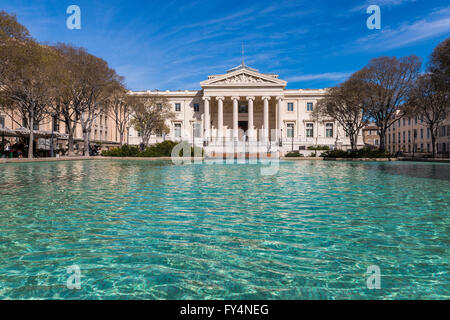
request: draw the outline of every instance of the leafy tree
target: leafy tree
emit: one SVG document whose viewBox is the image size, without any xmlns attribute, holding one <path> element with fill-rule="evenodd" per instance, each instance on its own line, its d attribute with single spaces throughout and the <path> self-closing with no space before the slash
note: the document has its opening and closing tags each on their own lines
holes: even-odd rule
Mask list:
<svg viewBox="0 0 450 320">
<path fill-rule="evenodd" d="M 79 117 L 83 135 L 84 143 L 84 155 L 89 156 L 90 133 L 95 120 L 100 113 L 107 114 L 108 105 L 106 101 L 108 97 L 108 91 L 110 91 L 110 87 L 116 83 L 118 76 L 114 70 L 110 68 L 106 62 L 102 59 L 89 54 L 87 54 L 84 61 L 82 62 L 83 70 L 79 75 L 79 79 L 82 84 L 83 88 L 80 92 L 81 96 L 81 109 L 82 111 Z"/>
<path fill-rule="evenodd" d="M 17 22 L 16 17 L 0 11 L 0 56 L 1 60 L 0 65 L 0 82 L 2 86 L 0 93 L 4 102 L 6 102 L 6 110 L 9 115 L 15 122 L 29 130 L 29 140 L 28 157 L 33 158 L 33 147 L 35 123 L 38 123 L 47 117 L 49 108 L 54 94 L 53 86 L 55 80 L 52 76 L 58 66 L 58 55 L 56 51 L 49 47 L 38 43 L 31 39 L 27 30 Z M 23 123 L 18 123 L 15 116 L 19 116 Z"/>
</svg>

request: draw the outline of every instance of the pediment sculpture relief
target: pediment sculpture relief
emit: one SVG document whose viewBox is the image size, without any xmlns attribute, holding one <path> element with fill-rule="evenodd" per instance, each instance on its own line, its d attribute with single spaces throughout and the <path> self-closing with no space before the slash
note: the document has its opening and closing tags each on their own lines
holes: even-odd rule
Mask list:
<svg viewBox="0 0 450 320">
<path fill-rule="evenodd" d="M 244 74 L 239 74 L 241 75 L 237 75 L 215 82 L 215 84 L 240 84 L 259 83 L 272 83 L 259 78 Z"/>
</svg>

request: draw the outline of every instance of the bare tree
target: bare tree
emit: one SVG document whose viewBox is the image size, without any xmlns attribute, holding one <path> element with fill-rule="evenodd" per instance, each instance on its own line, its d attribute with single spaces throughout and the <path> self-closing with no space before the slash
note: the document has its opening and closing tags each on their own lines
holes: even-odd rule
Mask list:
<svg viewBox="0 0 450 320">
<path fill-rule="evenodd" d="M 158 133 L 165 133 L 169 132 L 169 128 L 166 125 L 166 120 L 173 119 L 175 116 L 167 99 L 163 97 L 145 97 L 132 96 L 132 115 L 131 124 L 141 135 L 144 145 L 148 146 L 151 135 Z"/>
<path fill-rule="evenodd" d="M 130 120 L 130 116 L 132 105 L 135 99 L 131 96 L 127 95 L 127 92 L 122 82 L 120 77 L 116 84 L 112 86 L 107 100 L 109 113 L 115 122 L 116 126 L 116 141 L 118 133 L 119 135 L 120 146 L 122 146 L 124 141 L 124 137 Z"/>
<path fill-rule="evenodd" d="M 408 106 L 409 112 L 421 118 L 426 124 L 430 132 L 432 143 L 432 151 L 433 157 L 436 157 L 436 138 L 438 133 L 438 129 L 444 120 L 445 120 L 450 108 L 450 38 L 449 38 L 437 46 L 431 55 L 426 74 L 419 77 L 410 93 L 409 97 Z"/>
<path fill-rule="evenodd" d="M 443 91 L 447 90 L 447 95 L 450 87 L 450 37 L 439 44 L 434 50 L 431 55 L 430 59 L 428 63 L 428 71 L 431 75 L 439 89 Z"/>
<path fill-rule="evenodd" d="M 386 130 L 394 123 L 397 112 L 406 101 L 413 85 L 418 76 L 421 65 L 421 59 L 413 55 L 397 59 L 396 57 L 383 57 L 372 59 L 367 66 L 353 75 L 352 78 L 363 83 L 368 88 L 364 92 L 363 102 L 368 111 L 370 116 L 377 125 L 380 138 L 380 150 L 385 151 Z"/>
<path fill-rule="evenodd" d="M 350 79 L 335 87 L 329 89 L 323 99 L 319 101 L 314 112 L 322 116 L 327 116 L 337 121 L 343 128 L 350 140 L 352 150 L 357 150 L 358 137 L 360 132 L 364 126 L 368 123 L 370 118 L 367 106 L 365 105 L 364 94 L 366 87 L 364 83 L 355 79 L 351 78 Z"/>
</svg>

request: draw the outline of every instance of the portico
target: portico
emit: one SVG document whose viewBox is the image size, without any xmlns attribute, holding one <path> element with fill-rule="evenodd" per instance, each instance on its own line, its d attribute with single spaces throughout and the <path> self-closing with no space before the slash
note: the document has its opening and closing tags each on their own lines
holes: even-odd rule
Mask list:
<svg viewBox="0 0 450 320">
<path fill-rule="evenodd" d="M 256 70 L 242 65 L 229 71 L 223 75 L 210 76 L 208 80 L 200 83 L 203 89 L 203 99 L 205 103 L 204 126 L 207 144 L 212 141 L 237 141 L 241 139 L 239 131 L 246 131 L 247 141 L 254 141 L 267 142 L 271 139 L 276 140 L 277 136 L 271 136 L 271 129 L 281 129 L 281 116 L 280 109 L 283 99 L 286 82 L 279 79 L 277 75 L 269 74 L 261 74 Z M 246 127 L 238 125 L 244 122 L 248 123 Z"/>
</svg>

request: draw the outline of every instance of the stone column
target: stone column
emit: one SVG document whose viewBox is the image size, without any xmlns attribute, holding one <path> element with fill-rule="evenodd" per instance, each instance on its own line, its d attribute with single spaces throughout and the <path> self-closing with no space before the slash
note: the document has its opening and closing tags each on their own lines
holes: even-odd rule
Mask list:
<svg viewBox="0 0 450 320">
<path fill-rule="evenodd" d="M 264 114 L 263 129 L 264 135 L 263 139 L 264 142 L 268 142 L 269 140 L 269 103 L 270 97 L 268 96 L 263 96 L 262 98 L 264 101 Z"/>
<path fill-rule="evenodd" d="M 254 140 L 255 135 L 254 134 L 254 103 L 255 97 L 251 96 L 249 96 L 248 98 L 247 96 L 248 106 L 248 134 L 249 140 Z"/>
<path fill-rule="evenodd" d="M 223 103 L 225 98 L 223 97 L 216 97 L 216 98 L 218 102 L 218 136 L 220 141 L 222 141 L 224 136 L 223 129 Z"/>
<path fill-rule="evenodd" d="M 277 136 L 278 140 L 282 140 L 282 135 L 283 121 L 281 116 L 282 112 L 282 107 L 283 97 L 279 96 L 277 98 L 277 105 L 278 123 L 278 132 Z"/>
<path fill-rule="evenodd" d="M 211 97 L 203 97 L 204 103 L 204 139 L 205 141 L 209 141 L 209 137 L 211 136 L 210 127 L 210 101 Z"/>
<path fill-rule="evenodd" d="M 234 96 L 232 97 L 231 97 L 233 101 L 233 137 L 234 141 L 237 141 L 239 137 L 238 134 L 238 105 L 239 97 L 235 96 Z"/>
</svg>

